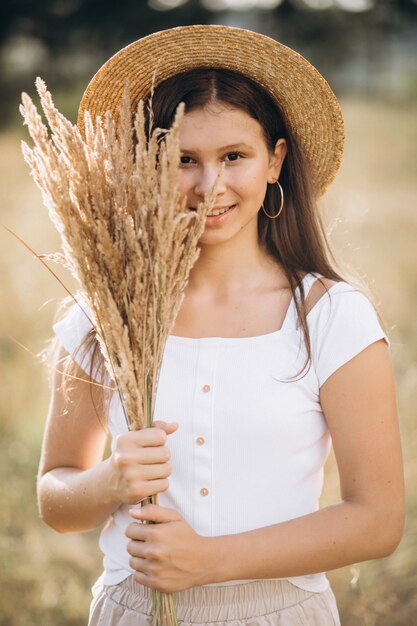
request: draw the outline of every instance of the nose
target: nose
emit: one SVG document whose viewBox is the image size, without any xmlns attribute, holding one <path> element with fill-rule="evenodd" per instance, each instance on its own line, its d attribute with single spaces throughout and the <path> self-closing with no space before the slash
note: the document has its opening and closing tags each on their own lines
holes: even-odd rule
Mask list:
<svg viewBox="0 0 417 626">
<path fill-rule="evenodd" d="M 216 190 L 216 195 L 222 195 L 226 190 L 226 186 L 224 174 L 221 170 L 221 168 L 209 167 L 204 167 L 196 175 L 196 179 L 193 190 L 195 195 L 202 198 L 212 189 L 217 179 Z"/>
</svg>

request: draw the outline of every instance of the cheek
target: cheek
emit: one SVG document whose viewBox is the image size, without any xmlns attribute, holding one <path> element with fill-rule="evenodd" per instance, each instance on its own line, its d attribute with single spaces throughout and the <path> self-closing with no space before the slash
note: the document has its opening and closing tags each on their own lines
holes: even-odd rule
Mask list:
<svg viewBox="0 0 417 626">
<path fill-rule="evenodd" d="M 238 173 L 234 176 L 230 178 L 230 184 L 240 195 L 254 198 L 260 196 L 265 193 L 266 183 L 266 178 L 265 174 L 261 168 L 251 167 L 253 168 L 245 168 L 245 170 Z"/>
<path fill-rule="evenodd" d="M 180 174 L 179 187 L 179 193 L 181 197 L 182 197 L 188 194 L 191 190 L 193 186 L 193 182 L 189 172 L 183 171 L 182 170 Z"/>
<path fill-rule="evenodd" d="M 255 187 L 263 184 L 263 182 L 267 180 L 268 172 L 266 164 L 262 159 L 255 159 L 251 160 L 247 160 L 240 168 L 236 168 L 236 182 L 239 179 L 241 186 L 248 188 L 255 188 Z"/>
</svg>

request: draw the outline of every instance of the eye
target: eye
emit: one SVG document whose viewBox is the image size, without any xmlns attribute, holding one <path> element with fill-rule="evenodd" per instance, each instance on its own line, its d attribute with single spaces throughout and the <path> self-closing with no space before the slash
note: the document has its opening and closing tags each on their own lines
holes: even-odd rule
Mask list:
<svg viewBox="0 0 417 626">
<path fill-rule="evenodd" d="M 237 161 L 238 159 L 243 157 L 243 155 L 241 153 L 237 152 L 232 152 L 228 154 L 225 156 L 230 157 L 238 157 L 236 158 L 232 158 L 231 161 L 232 162 Z"/>
<path fill-rule="evenodd" d="M 186 161 L 184 161 L 184 159 L 187 160 L 191 160 L 191 157 L 185 156 L 181 156 L 180 159 L 180 165 L 187 165 L 190 163 Z"/>
</svg>

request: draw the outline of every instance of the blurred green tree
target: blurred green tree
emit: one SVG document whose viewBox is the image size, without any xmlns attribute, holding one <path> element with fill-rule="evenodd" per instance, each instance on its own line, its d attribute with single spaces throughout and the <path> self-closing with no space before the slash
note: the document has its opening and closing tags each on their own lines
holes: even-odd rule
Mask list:
<svg viewBox="0 0 417 626">
<path fill-rule="evenodd" d="M 237 2 L 230 0 L 104 0 L 1 0 L 0 9 L 0 124 L 4 126 L 12 117 L 16 118 L 20 91 L 33 89 L 34 78 L 39 74 L 45 79 L 52 90 L 76 93 L 76 97 L 91 76 L 105 60 L 123 46 L 151 32 L 175 26 L 197 23 L 223 23 L 252 28 L 274 37 L 308 57 L 338 90 L 342 90 L 347 80 L 351 79 L 357 69 L 343 71 L 343 66 L 356 57 L 372 73 L 374 64 L 383 49 L 400 41 L 405 48 L 412 41 L 417 42 L 417 3 L 413 0 L 278 0 L 269 4 L 269 10 L 260 8 L 268 4 L 259 0 Z M 74 115 L 75 103 L 64 99 L 62 104 L 64 113 Z M 369 81 L 362 79 L 362 88 L 369 87 Z"/>
</svg>

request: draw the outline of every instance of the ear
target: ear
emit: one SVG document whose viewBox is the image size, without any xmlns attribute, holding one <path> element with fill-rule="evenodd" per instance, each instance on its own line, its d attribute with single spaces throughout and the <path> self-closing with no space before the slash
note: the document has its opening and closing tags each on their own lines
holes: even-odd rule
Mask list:
<svg viewBox="0 0 417 626">
<path fill-rule="evenodd" d="M 274 151 L 270 156 L 268 171 L 268 183 L 275 183 L 279 178 L 284 160 L 286 156 L 287 152 L 287 144 L 285 138 L 280 138 L 276 143 Z"/>
</svg>

